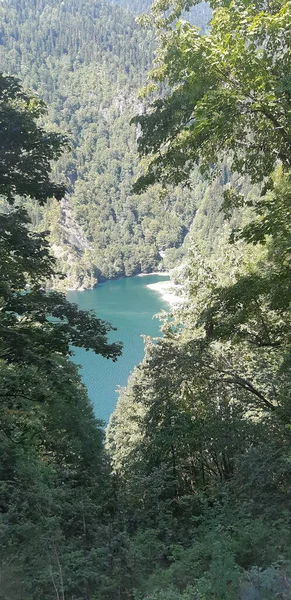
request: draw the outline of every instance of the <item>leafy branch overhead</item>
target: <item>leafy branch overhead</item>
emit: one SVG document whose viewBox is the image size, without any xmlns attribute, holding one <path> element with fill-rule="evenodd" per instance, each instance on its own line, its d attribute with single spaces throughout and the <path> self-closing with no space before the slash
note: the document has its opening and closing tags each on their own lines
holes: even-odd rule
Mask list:
<svg viewBox="0 0 291 600">
<path fill-rule="evenodd" d="M 46 131 L 38 124 L 38 119 L 46 113 L 46 107 L 42 101 L 25 93 L 20 84 L 15 78 L 5 76 L 0 73 L 0 109 L 1 113 L 0 132 L 1 139 L 0 152 L 0 194 L 6 198 L 9 203 L 14 203 L 16 196 L 35 198 L 41 204 L 45 203 L 48 198 L 56 197 L 59 201 L 64 195 L 66 189 L 64 185 L 53 182 L 50 177 L 52 162 L 60 156 L 67 144 L 66 138 L 60 134 Z"/>
<path fill-rule="evenodd" d="M 141 191 L 158 180 L 167 185 L 172 182 L 189 183 L 192 169 L 197 164 L 205 176 L 212 177 L 218 172 L 225 173 L 225 165 L 239 183 L 234 190 L 226 180 L 222 208 L 229 219 L 239 210 L 242 227 L 233 227 L 229 240 L 234 244 L 244 241 L 258 247 L 255 254 L 254 249 L 245 251 L 240 269 L 230 277 L 218 278 L 213 260 L 210 270 L 204 272 L 204 279 L 197 275 L 203 263 L 203 253 L 189 260 L 190 292 L 193 299 L 188 315 L 192 330 L 198 336 L 205 336 L 206 345 L 218 342 L 237 344 L 250 344 L 252 348 L 287 348 L 290 343 L 290 199 L 291 135 L 290 25 L 291 15 L 291 2 L 273 3 L 269 6 L 253 3 L 212 3 L 213 15 L 208 32 L 203 36 L 196 27 L 185 21 L 172 22 L 182 8 L 190 8 L 184 3 L 155 2 L 152 11 L 160 41 L 151 80 L 161 93 L 151 103 L 146 113 L 134 118 L 140 132 L 138 140 L 140 155 L 146 157 L 147 171 L 136 181 L 135 190 Z M 243 193 L 246 180 L 259 185 L 250 201 Z M 220 251 L 231 257 L 231 247 L 226 243 Z M 215 273 L 216 282 L 210 290 L 208 281 Z M 179 12 L 170 14 L 171 6 Z M 214 196 L 212 202 L 220 202 Z M 222 265 L 222 273 L 228 268 Z"/>
<path fill-rule="evenodd" d="M 215 7 L 209 32 L 202 36 L 196 27 L 187 22 L 180 21 L 173 27 L 157 24 L 160 43 L 150 80 L 163 90 L 161 96 L 152 101 L 146 114 L 136 116 L 133 121 L 140 129 L 138 144 L 140 156 L 147 156 L 148 168 L 135 184 L 135 190 L 140 192 L 156 181 L 167 182 L 189 182 L 189 177 L 194 164 L 199 164 L 203 174 L 213 172 L 214 166 L 219 167 L 225 156 L 230 157 L 232 170 L 249 176 L 253 182 L 259 182 L 270 174 L 279 160 L 286 168 L 290 168 L 291 132 L 290 27 L 291 11 L 290 2 L 280 3 L 271 13 L 252 3 L 243 5 L 233 2 Z M 157 2 L 156 7 L 164 4 Z"/>
</svg>

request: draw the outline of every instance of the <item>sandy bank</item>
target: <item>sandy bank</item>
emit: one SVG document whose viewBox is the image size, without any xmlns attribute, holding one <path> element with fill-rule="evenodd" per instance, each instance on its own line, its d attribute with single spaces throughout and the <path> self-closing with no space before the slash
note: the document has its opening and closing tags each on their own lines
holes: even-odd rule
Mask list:
<svg viewBox="0 0 291 600">
<path fill-rule="evenodd" d="M 169 272 L 165 272 L 159 271 L 160 272 L 143 273 L 138 274 L 137 277 L 143 277 L 152 275 L 165 276 L 169 277 L 170 276 Z M 153 285 L 155 285 L 154 283 Z"/>
<path fill-rule="evenodd" d="M 177 290 L 181 290 L 182 286 L 175 284 L 171 281 L 163 281 L 147 285 L 148 288 L 161 294 L 164 301 L 168 302 L 172 307 L 182 304 L 185 300 L 182 295 L 177 294 Z"/>
</svg>

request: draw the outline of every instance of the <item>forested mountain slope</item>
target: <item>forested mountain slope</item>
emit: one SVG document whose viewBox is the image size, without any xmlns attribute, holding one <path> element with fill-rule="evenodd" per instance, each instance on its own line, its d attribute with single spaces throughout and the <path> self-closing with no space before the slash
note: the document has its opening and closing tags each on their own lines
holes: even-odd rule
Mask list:
<svg viewBox="0 0 291 600">
<path fill-rule="evenodd" d="M 132 12 L 138 14 L 140 14 L 147 11 L 149 8 L 151 4 L 151 0 L 131 0 L 133 1 L 127 0 L 112 0 L 113 3 L 117 4 L 126 8 Z"/>
<path fill-rule="evenodd" d="M 150 30 L 142 30 L 135 22 L 134 15 L 124 8 L 104 1 L 66 0 L 61 3 L 55 0 L 3 0 L 0 9 L 0 69 L 17 76 L 49 105 L 49 112 L 46 122 L 55 130 L 67 133 L 71 149 L 59 162 L 55 172 L 57 178 L 68 184 L 68 193 L 61 206 L 53 202 L 44 212 L 34 206 L 30 207 L 34 228 L 51 230 L 51 241 L 61 269 L 67 275 L 69 284 L 91 286 L 100 275 L 107 278 L 156 269 L 166 248 L 179 247 L 191 225 L 197 201 L 193 194 L 174 188 L 161 201 L 157 188 L 139 197 L 132 194 L 132 180 L 137 175 L 136 128 L 129 124 L 132 116 L 143 109 L 142 102 L 137 99 L 137 91 L 144 83 L 153 56 L 154 38 Z M 138 3 L 136 10 L 145 8 Z"/>
<path fill-rule="evenodd" d="M 193 6 L 189 6 L 183 14 L 186 18 L 195 24 L 199 27 L 204 31 L 208 27 L 211 16 L 211 9 L 209 3 L 204 1 L 200 2 Z M 132 12 L 138 14 L 147 13 L 153 3 L 152 0 L 110 0 L 113 2 L 121 6 L 128 8 Z"/>
<path fill-rule="evenodd" d="M 132 375 L 108 427 L 106 445 L 74 366 L 68 360 L 72 344 L 117 359 L 121 345 L 107 343 L 108 324 L 68 303 L 61 293 L 44 291 L 44 283 L 55 271 L 46 236 L 32 231 L 24 203 L 28 201 L 36 229 L 42 216 L 40 206 L 54 195 L 61 199 L 65 191 L 60 181 L 60 166 L 53 177 L 49 162 L 59 157 L 64 146 L 63 137 L 36 124 L 44 109 L 36 99 L 26 94 L 12 78 L 0 76 L 0 110 L 1 146 L 0 190 L 3 201 L 0 217 L 0 329 L 1 369 L 0 562 L 1 600 L 191 600 L 291 600 L 291 503 L 291 312 L 291 223 L 291 176 L 290 1 L 212 2 L 213 18 L 208 34 L 202 37 L 190 23 L 174 23 L 180 10 L 194 4 L 196 0 L 157 0 L 149 18 L 157 30 L 159 70 L 154 72 L 165 93 L 154 98 L 145 112 L 137 111 L 136 122 L 140 127 L 139 152 L 147 158 L 135 187 L 149 191 L 159 180 L 168 185 L 193 181 L 201 203 L 188 239 L 189 252 L 183 266 L 185 304 L 163 320 L 164 337 L 147 341 L 145 359 Z M 206 190 L 197 168 L 211 179 Z M 77 166 L 75 149 L 72 164 L 72 188 Z M 45 218 L 56 218 L 56 240 L 58 214 L 51 211 Z M 69 219 L 72 211 L 67 199 L 64 206 Z M 166 211 L 167 195 L 161 195 Z"/>
</svg>

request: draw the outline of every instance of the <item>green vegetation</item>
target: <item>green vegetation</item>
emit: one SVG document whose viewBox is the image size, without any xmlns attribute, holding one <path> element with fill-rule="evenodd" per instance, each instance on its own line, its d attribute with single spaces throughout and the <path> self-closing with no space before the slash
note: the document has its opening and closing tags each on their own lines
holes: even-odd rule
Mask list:
<svg viewBox="0 0 291 600">
<path fill-rule="evenodd" d="M 42 204 L 52 195 L 62 197 L 66 189 L 50 179 L 50 160 L 59 156 L 65 139 L 54 133 L 48 133 L 36 123 L 44 108 L 42 104 L 24 92 L 15 79 L 0 76 L 1 177 L 0 190 L 2 201 L 0 220 L 1 285 L 0 290 L 0 345 L 1 447 L 0 518 L 1 598 L 57 598 L 59 594 L 80 592 L 85 599 L 91 563 L 98 562 L 94 548 L 98 538 L 104 543 L 105 516 L 102 526 L 97 523 L 101 499 L 105 493 L 107 468 L 102 449 L 102 433 L 76 369 L 69 360 L 71 344 L 91 350 L 115 361 L 121 350 L 120 345 L 106 342 L 111 325 L 97 319 L 95 315 L 81 311 L 58 292 L 45 293 L 43 285 L 54 274 L 55 260 L 49 255 L 49 246 L 44 234 L 30 232 L 30 221 L 21 198 L 29 197 Z M 104 567 L 95 578 L 106 577 Z"/>
<path fill-rule="evenodd" d="M 1 113 L 6 166 L 3 172 L 0 252 L 2 269 L 0 334 L 1 406 L 1 595 L 4 600 L 262 600 L 291 599 L 290 486 L 291 431 L 290 426 L 290 227 L 291 171 L 290 2 L 212 2 L 213 18 L 208 34 L 201 36 L 190 22 L 175 22 L 178 15 L 195 3 L 190 0 L 157 0 L 145 22 L 156 25 L 158 50 L 145 111 L 134 118 L 140 129 L 138 144 L 146 170 L 137 179 L 136 190 L 145 190 L 141 196 L 123 196 L 138 206 L 139 216 L 152 193 L 149 185 L 171 184 L 169 194 L 159 186 L 159 203 L 154 208 L 170 215 L 160 229 L 145 211 L 142 226 L 146 225 L 152 248 L 155 237 L 172 250 L 166 260 L 175 262 L 178 252 L 185 253 L 179 273 L 185 288 L 186 303 L 163 320 L 164 338 L 147 341 L 145 360 L 133 373 L 107 428 L 106 445 L 74 366 L 67 361 L 72 343 L 116 359 L 121 346 L 108 344 L 106 337 L 110 326 L 70 305 L 59 292 L 44 293 L 44 282 L 55 275 L 45 236 L 38 230 L 42 224 L 55 223 L 51 235 L 56 246 L 64 224 L 62 211 L 69 211 L 68 197 L 60 210 L 54 200 L 43 213 L 39 205 L 53 194 L 63 195 L 61 176 L 72 164 L 71 201 L 77 211 L 82 185 L 90 193 L 93 174 L 85 161 L 77 163 L 85 179 L 75 179 L 78 150 L 59 159 L 58 168 L 51 167 L 50 159 L 59 157 L 64 140 L 56 126 L 48 134 L 36 121 L 44 106 L 24 92 L 14 79 L 2 77 Z M 61 4 L 48 11 L 36 0 L 38 27 L 64 10 L 69 23 L 75 19 L 75 45 L 81 16 L 76 4 Z M 179 250 L 171 220 L 180 205 L 182 226 L 190 227 L 194 207 L 200 205 L 183 251 Z M 71 49 L 61 57 L 52 50 L 69 38 L 51 30 L 50 61 L 71 61 Z M 65 71 L 79 102 L 73 115 L 83 110 L 80 70 Z M 110 171 L 111 150 L 102 160 L 102 183 Z M 11 146 L 12 116 L 23 132 Z M 130 14 L 106 4 L 98 5 L 107 15 Z M 80 232 L 90 226 L 81 211 L 79 220 Z M 99 207 L 108 226 L 108 202 Z M 88 128 L 84 125 L 82 132 L 94 131 L 94 110 Z M 43 151 L 34 162 L 35 139 Z M 104 256 L 117 258 L 104 241 Z M 193 191 L 175 187 L 177 183 L 192 185 Z M 144 261 L 155 261 L 144 246 Z M 127 159 L 118 141 L 119 161 Z M 212 178 L 208 186 L 203 182 L 201 172 Z M 90 262 L 92 246 L 82 260 Z M 95 129 L 95 145 L 103 137 Z M 88 80 L 87 61 L 81 63 Z M 129 189 L 133 168 L 125 181 Z M 192 209 L 182 203 L 191 197 Z M 25 206 L 32 215 L 34 233 Z M 118 267 L 108 260 L 112 273 Z M 20 29 L 15 37 L 15 49 L 19 41 Z"/>
<path fill-rule="evenodd" d="M 45 123 L 54 132 L 67 132 L 71 149 L 62 155 L 55 170 L 55 180 L 65 180 L 68 190 L 65 200 L 59 206 L 53 201 L 42 211 L 34 205 L 28 207 L 35 231 L 48 229 L 60 270 L 66 275 L 66 282 L 61 285 L 90 287 L 99 279 L 152 271 L 158 268 L 166 249 L 180 247 L 195 215 L 197 198 L 174 187 L 165 199 L 160 199 L 159 186 L 140 197 L 132 194 L 132 180 L 139 172 L 136 145 L 136 129 L 129 124 L 136 111 L 143 111 L 143 102 L 137 98 L 138 89 L 146 83 L 146 75 L 153 57 L 154 41 L 152 32 L 143 30 L 136 24 L 134 15 L 121 6 L 94 0 L 52 0 L 48 2 L 27 0 L 4 0 L 0 7 L 0 42 L 1 70 L 21 78 L 22 82 L 48 104 L 49 110 Z M 137 3 L 132 9 L 145 9 L 145 3 Z"/>
<path fill-rule="evenodd" d="M 107 441 L 113 469 L 120 482 L 120 502 L 132 516 L 129 554 L 135 557 L 139 568 L 133 567 L 133 587 L 138 590 L 136 597 L 151 600 L 236 600 L 290 598 L 291 580 L 290 511 L 290 282 L 290 159 L 291 155 L 290 46 L 290 2 L 281 2 L 263 7 L 255 4 L 213 3 L 214 14 L 209 35 L 201 37 L 190 23 L 178 23 L 173 28 L 169 2 L 156 1 L 149 20 L 156 23 L 160 44 L 152 77 L 155 86 L 168 84 L 168 91 L 152 101 L 146 114 L 135 117 L 142 131 L 138 141 L 141 154 L 147 156 L 147 172 L 138 179 L 135 189 L 144 189 L 153 182 L 188 182 L 194 164 L 204 172 L 220 171 L 222 179 L 226 163 L 233 174 L 225 183 L 221 215 L 231 222 L 219 227 L 217 200 L 214 195 L 208 205 L 217 223 L 204 229 L 205 239 L 194 222 L 183 272 L 187 299 L 185 305 L 164 321 L 164 339 L 147 343 L 145 359 L 132 376 L 127 389 L 123 391 L 108 428 Z M 259 186 L 248 189 L 241 179 L 246 173 Z M 201 205 L 199 221 L 204 226 L 208 215 L 201 215 Z M 173 9 L 181 10 L 186 3 L 177 2 Z"/>
</svg>

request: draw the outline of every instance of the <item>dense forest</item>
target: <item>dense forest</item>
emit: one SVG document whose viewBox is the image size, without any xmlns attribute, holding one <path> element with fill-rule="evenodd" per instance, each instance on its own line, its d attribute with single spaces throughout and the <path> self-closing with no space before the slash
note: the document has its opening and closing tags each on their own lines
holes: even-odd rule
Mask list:
<svg viewBox="0 0 291 600">
<path fill-rule="evenodd" d="M 51 179 L 51 161 L 59 157 L 66 142 L 58 133 L 46 131 L 37 124 L 45 109 L 41 102 L 25 93 L 15 79 L 0 75 L 0 112 L 1 146 L 0 191 L 2 201 L 0 224 L 1 311 L 0 315 L 1 381 L 0 442 L 1 450 L 0 510 L 1 514 L 0 539 L 1 557 L 0 598 L 40 598 L 59 597 L 59 585 L 67 586 L 67 576 L 61 567 L 65 552 L 68 572 L 74 555 L 81 566 L 87 542 L 78 543 L 84 534 L 84 511 L 80 507 L 91 502 L 97 535 L 102 539 L 103 534 L 98 524 L 96 498 L 101 498 L 100 479 L 104 490 L 103 476 L 107 468 L 102 452 L 102 430 L 97 422 L 76 368 L 69 360 L 71 345 L 88 349 L 114 360 L 121 354 L 121 344 L 108 344 L 107 335 L 111 326 L 67 301 L 60 292 L 45 292 L 45 283 L 55 272 L 55 261 L 50 254 L 48 242 L 44 234 L 31 231 L 31 224 L 24 200 L 29 197 L 41 206 L 53 196 L 60 201 L 65 192 L 64 186 Z M 83 585 L 77 572 L 73 586 Z"/>
<path fill-rule="evenodd" d="M 167 249 L 179 248 L 191 226 L 197 203 L 195 195 L 173 186 L 166 197 L 161 196 L 159 185 L 139 197 L 132 193 L 132 178 L 138 174 L 138 157 L 136 147 L 136 128 L 130 124 L 130 119 L 144 108 L 143 101 L 138 98 L 138 91 L 146 81 L 146 75 L 153 57 L 154 39 L 151 31 L 143 30 L 136 24 L 134 14 L 122 6 L 94 0 L 48 0 L 4 0 L 0 7 L 0 68 L 8 74 L 18 76 L 24 84 L 48 104 L 49 111 L 45 121 L 50 129 L 67 133 L 70 148 L 57 163 L 56 177 L 67 184 L 67 195 L 59 206 L 53 200 L 43 212 L 33 205 L 29 208 L 35 231 L 48 229 L 59 269 L 67 276 L 62 285 L 91 287 L 98 279 L 149 272 L 158 268 Z M 203 26 L 210 16 L 203 7 L 197 17 Z M 136 2 L 132 8 L 145 9 L 145 2 Z"/>
<path fill-rule="evenodd" d="M 176 276 L 183 283 L 185 303 L 161 320 L 163 338 L 147 340 L 144 360 L 133 373 L 105 432 L 97 421 L 75 366 L 69 360 L 72 345 L 94 350 L 106 359 L 117 360 L 123 347 L 107 342 L 111 325 L 69 303 L 59 291 L 47 291 L 46 281 L 56 278 L 57 261 L 50 253 L 51 242 L 59 248 L 66 210 L 79 236 L 90 242 L 89 221 L 77 215 L 79 186 L 90 186 L 97 169 L 80 162 L 81 152 L 68 137 L 74 123 L 92 156 L 102 158 L 102 182 L 111 171 L 111 140 L 108 154 L 102 155 L 103 136 L 94 112 L 80 123 L 75 115 L 83 109 L 82 93 L 88 98 L 89 63 L 82 59 L 78 68 L 66 66 L 76 45 L 91 59 L 92 47 L 80 34 L 79 19 L 87 15 L 82 2 L 31 2 L 30 6 L 12 0 L 2 18 L 3 60 L 22 60 L 29 87 L 39 91 L 50 74 L 52 78 L 41 96 L 51 102 L 48 109 L 13 77 L 0 75 L 0 117 L 1 143 L 0 182 L 1 205 L 0 224 L 1 471 L 0 488 L 0 600 L 291 600 L 291 497 L 290 350 L 291 54 L 291 5 L 289 1 L 211 2 L 212 20 L 204 34 L 185 16 L 196 0 L 157 0 L 142 19 L 143 31 L 136 26 L 129 12 L 105 3 L 86 2 L 91 26 L 99 9 L 103 15 L 104 50 L 96 43 L 95 61 L 104 67 L 104 94 L 113 95 L 107 73 L 121 77 L 114 69 L 105 21 L 115 15 L 114 39 L 120 35 L 120 47 L 131 53 L 130 36 L 141 36 L 145 69 L 151 60 L 152 48 L 147 41 L 155 39 L 156 52 L 141 111 L 134 88 L 144 82 L 144 70 L 133 69 L 126 84 L 132 98 L 132 110 L 115 113 L 126 122 L 132 111 L 139 135 L 133 135 L 129 163 L 119 142 L 121 169 L 132 169 L 125 180 L 129 190 L 135 173 L 134 193 L 123 196 L 142 212 L 157 192 L 154 209 L 167 212 L 167 227 L 179 213 L 181 226 L 188 230 L 187 243 L 181 251 L 175 238 L 166 247 L 182 260 Z M 65 92 L 58 109 L 53 92 L 58 76 L 75 94 L 74 110 Z M 47 67 L 31 59 L 37 27 L 40 62 L 48 44 Z M 129 18 L 127 45 L 121 42 L 122 28 L 117 15 Z M 63 35 L 58 13 L 64 10 L 70 36 Z M 134 142 L 142 160 L 138 167 Z M 51 226 L 49 239 L 41 228 Z M 90 244 L 86 257 L 92 268 Z M 70 128 L 64 122 L 64 106 Z"/>
<path fill-rule="evenodd" d="M 290 3 L 214 3 L 210 31 L 203 37 L 194 25 L 182 20 L 172 27 L 186 3 L 157 0 L 145 25 L 155 23 L 159 44 L 151 77 L 156 89 L 149 87 L 151 103 L 146 113 L 135 117 L 141 131 L 138 141 L 140 155 L 147 157 L 146 168 L 135 184 L 135 190 L 147 189 L 152 183 L 192 185 L 192 171 L 197 165 L 205 177 L 222 177 L 226 166 L 233 176 L 225 181 L 219 212 L 225 223 L 210 240 L 203 222 L 216 214 L 200 216 L 203 234 L 194 226 L 182 274 L 186 297 L 186 304 L 163 321 L 164 338 L 147 343 L 145 359 L 131 377 L 127 389 L 123 390 L 107 431 L 107 444 L 113 471 L 120 480 L 120 502 L 126 512 L 131 507 L 129 553 L 133 540 L 138 568 L 134 569 L 136 597 L 154 600 L 269 600 L 291 598 L 290 527 L 290 242 L 291 95 L 290 78 Z M 168 92 L 156 94 L 168 84 Z M 245 195 L 246 181 L 251 189 Z"/>
</svg>

